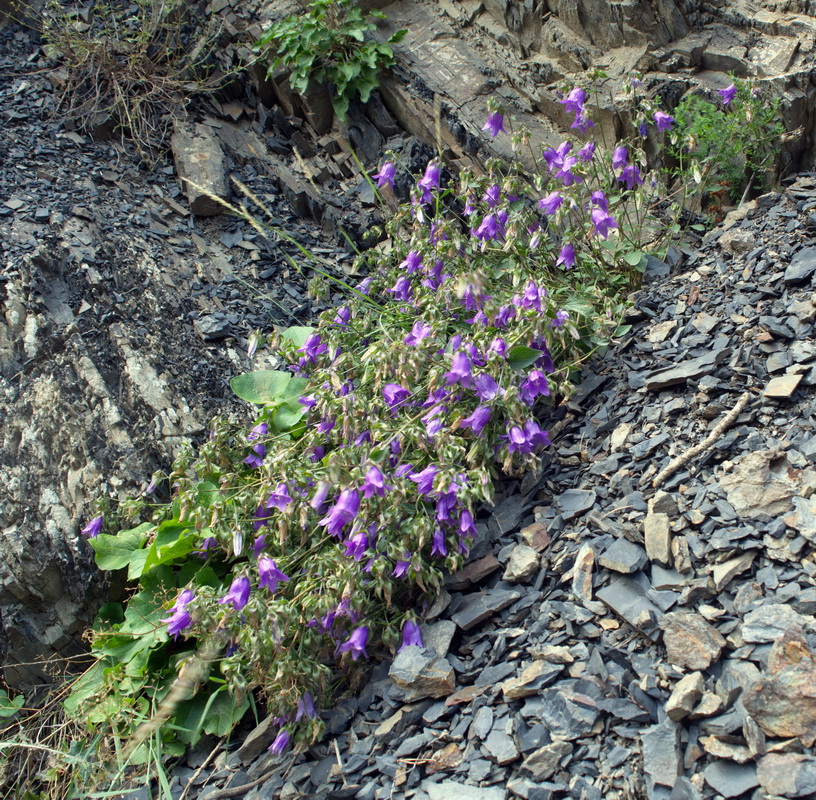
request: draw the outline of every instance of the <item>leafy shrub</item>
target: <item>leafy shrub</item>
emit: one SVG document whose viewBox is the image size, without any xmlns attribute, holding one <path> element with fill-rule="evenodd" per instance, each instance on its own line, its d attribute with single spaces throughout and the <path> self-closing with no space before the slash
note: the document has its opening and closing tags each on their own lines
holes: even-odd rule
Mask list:
<svg viewBox="0 0 816 800">
<path fill-rule="evenodd" d="M 686 95 L 674 111 L 677 126 L 671 136 L 669 151 L 678 163 L 678 174 L 692 175 L 701 198 L 712 191 L 713 187 L 719 185 L 726 191 L 732 202 L 738 202 L 748 187 L 761 191 L 767 189 L 766 172 L 772 167 L 779 150 L 779 143 L 784 130 L 778 111 L 779 99 L 765 96 L 749 82 L 734 79 L 733 84 L 719 92 L 719 102 L 715 104 L 696 94 Z"/>
<path fill-rule="evenodd" d="M 384 43 L 366 41 L 365 35 L 376 27 L 369 17 L 384 18 L 382 12 L 372 12 L 366 17 L 352 0 L 312 0 L 305 14 L 289 17 L 273 25 L 256 43 L 256 50 L 276 45 L 278 57 L 270 68 L 270 73 L 282 63 L 291 70 L 290 85 L 303 95 L 306 91 L 310 81 L 327 82 L 334 87 L 333 107 L 338 117 L 345 120 L 350 102 L 358 93 L 362 102 L 367 102 L 371 94 L 379 85 L 381 72 L 394 64 L 394 56 L 391 44 L 400 42 L 407 30 L 398 31 Z"/>
</svg>

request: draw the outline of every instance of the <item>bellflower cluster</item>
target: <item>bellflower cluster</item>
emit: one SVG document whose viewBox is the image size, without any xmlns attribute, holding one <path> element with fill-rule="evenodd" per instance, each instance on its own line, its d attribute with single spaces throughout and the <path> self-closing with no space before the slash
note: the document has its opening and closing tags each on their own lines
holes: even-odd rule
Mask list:
<svg viewBox="0 0 816 800">
<path fill-rule="evenodd" d="M 253 452 L 242 461 L 253 468 L 258 468 L 262 466 L 265 455 L 266 448 L 263 442 L 258 442 L 261 437 L 268 435 L 268 423 L 262 422 L 252 428 L 247 437 L 248 442 L 256 442 L 252 447 Z"/>
</svg>

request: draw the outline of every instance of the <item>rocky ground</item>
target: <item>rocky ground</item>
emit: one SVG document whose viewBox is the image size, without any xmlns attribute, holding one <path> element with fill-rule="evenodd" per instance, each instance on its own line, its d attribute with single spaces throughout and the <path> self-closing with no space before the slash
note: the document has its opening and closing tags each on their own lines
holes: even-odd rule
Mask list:
<svg viewBox="0 0 816 800">
<path fill-rule="evenodd" d="M 234 797 L 583 798 L 807 797 L 816 794 L 816 705 L 813 698 L 816 597 L 812 393 L 816 380 L 812 279 L 816 269 L 816 180 L 803 173 L 782 193 L 763 196 L 730 219 L 728 228 L 673 253 L 670 265 L 653 262 L 626 340 L 589 368 L 573 399 L 546 422 L 558 445 L 544 460 L 542 475 L 506 485 L 498 507 L 482 512 L 480 544 L 427 619 L 424 653 L 413 647 L 375 667 L 368 685 L 329 714 L 330 737 L 307 753 L 279 762 L 266 754 L 267 729 L 245 730 L 232 747 L 204 741 L 173 772 L 174 798 Z M 35 33 L 9 25 L 0 30 L 0 239 L 3 316 L 0 320 L 0 519 L 5 543 L 0 561 L 0 627 L 6 682 L 25 687 L 48 679 L 48 660 L 75 657 L 94 604 L 105 591 L 79 534 L 95 496 L 140 491 L 186 442 L 204 436 L 213 414 L 247 414 L 228 389 L 229 377 L 248 368 L 247 337 L 253 329 L 306 321 L 322 308 L 305 295 L 312 272 L 281 238 L 261 238 L 248 224 L 227 215 L 199 217 L 181 179 L 180 145 L 145 168 L 128 145 L 94 139 L 59 113 L 60 85 Z M 671 5 L 655 18 L 635 4 L 610 11 L 588 1 L 536 15 L 529 3 L 440 3 L 391 5 L 381 33 L 409 25 L 398 68 L 372 104 L 342 125 L 324 126 L 325 98 L 297 99 L 283 77 L 245 82 L 243 95 L 200 101 L 182 125 L 224 163 L 222 190 L 236 200 L 228 178 L 234 174 L 271 208 L 274 223 L 311 249 L 323 268 L 347 278 L 351 261 L 341 228 L 356 242 L 375 216 L 372 194 L 349 150 L 371 168 L 388 147 L 416 169 L 440 143 L 454 167 L 477 165 L 486 98 L 496 93 L 541 143 L 557 135 L 556 83 L 603 59 L 619 78 L 635 65 L 672 96 L 698 84 L 718 89 L 731 68 L 780 87 L 789 129 L 806 129 L 786 151 L 790 167 L 810 163 L 816 90 L 809 66 L 816 29 L 810 6 Z M 282 14 L 282 4 L 259 11 L 219 1 L 211 7 L 236 31 L 225 53 L 239 61 L 260 18 Z M 596 108 L 600 127 L 612 135 L 624 123 L 613 102 Z M 690 458 L 655 488 L 657 474 L 685 453 Z"/>
</svg>

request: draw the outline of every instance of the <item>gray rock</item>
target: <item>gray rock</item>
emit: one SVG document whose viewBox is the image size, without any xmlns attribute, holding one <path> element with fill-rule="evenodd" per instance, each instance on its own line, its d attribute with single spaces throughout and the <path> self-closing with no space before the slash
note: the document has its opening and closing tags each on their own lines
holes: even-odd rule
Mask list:
<svg viewBox="0 0 816 800">
<path fill-rule="evenodd" d="M 597 496 L 594 490 L 569 489 L 561 494 L 556 500 L 556 504 L 562 517 L 565 521 L 569 521 L 579 516 L 594 506 Z"/>
<path fill-rule="evenodd" d="M 655 561 L 666 567 L 670 567 L 672 563 L 671 536 L 669 518 L 666 513 L 654 512 L 647 515 L 644 521 L 644 541 L 646 549 L 646 554 L 651 561 Z"/>
<path fill-rule="evenodd" d="M 728 761 L 717 761 L 708 765 L 703 772 L 706 783 L 725 798 L 737 797 L 758 786 L 757 769 L 755 765 L 741 765 Z"/>
<path fill-rule="evenodd" d="M 483 743 L 482 750 L 493 760 L 500 765 L 503 766 L 513 762 L 519 757 L 519 751 L 513 738 L 502 731 L 492 730 Z"/>
<path fill-rule="evenodd" d="M 663 722 L 644 731 L 641 737 L 644 767 L 644 772 L 653 783 L 673 787 L 680 772 L 679 727 L 676 723 L 665 719 Z"/>
<path fill-rule="evenodd" d="M 496 589 L 490 591 L 466 595 L 455 612 L 451 615 L 451 619 L 464 631 L 470 630 L 519 599 L 521 595 L 520 591 Z"/>
<path fill-rule="evenodd" d="M 643 548 L 623 538 L 618 538 L 598 559 L 599 564 L 620 573 L 631 574 L 641 569 L 646 564 L 647 555 Z"/>
<path fill-rule="evenodd" d="M 469 800 L 505 800 L 506 796 L 505 789 L 498 787 L 480 787 L 462 784 L 455 781 L 449 780 L 437 783 L 429 780 L 424 780 L 421 785 L 422 789 L 426 792 L 431 800 Z"/>
<path fill-rule="evenodd" d="M 421 638 L 426 650 L 431 650 L 441 657 L 447 657 L 452 639 L 456 631 L 456 624 L 449 620 L 442 620 L 432 624 L 424 624 L 420 626 Z"/>
<path fill-rule="evenodd" d="M 620 577 L 597 592 L 597 597 L 627 622 L 641 631 L 653 640 L 657 640 L 659 634 L 655 624 L 651 621 L 659 618 L 661 611 L 648 597 L 644 588 L 637 581 L 627 577 Z"/>
<path fill-rule="evenodd" d="M 669 368 L 655 371 L 646 377 L 645 384 L 646 391 L 656 391 L 692 380 L 696 380 L 713 372 L 726 357 L 728 353 L 724 350 L 719 350 L 687 361 L 679 365 Z"/>
<path fill-rule="evenodd" d="M 212 314 L 205 315 L 194 321 L 193 325 L 201 338 L 205 341 L 212 341 L 223 338 L 229 335 L 231 328 L 230 323 L 224 318 L 220 318 Z"/>
<path fill-rule="evenodd" d="M 786 284 L 797 284 L 802 283 L 811 277 L 816 270 L 816 247 L 808 247 L 799 251 L 793 258 L 785 271 L 784 280 Z"/>
<path fill-rule="evenodd" d="M 807 618 L 799 614 L 790 605 L 777 603 L 765 603 L 746 614 L 741 630 L 741 636 L 745 642 L 773 642 L 792 627 L 804 628 L 810 622 Z"/>
<path fill-rule="evenodd" d="M 484 739 L 489 733 L 493 725 L 494 715 L 492 708 L 489 706 L 482 706 L 474 715 L 470 730 L 481 739 Z"/>
<path fill-rule="evenodd" d="M 554 738 L 570 741 L 588 734 L 594 727 L 600 713 L 594 699 L 584 694 L 581 690 L 586 690 L 588 681 L 561 681 L 558 686 L 541 691 L 539 698 L 541 702 L 538 711 L 539 720 L 547 727 Z"/>
<path fill-rule="evenodd" d="M 776 797 L 795 798 L 813 797 L 816 793 L 816 758 L 810 755 L 791 753 L 773 753 L 765 756 L 758 761 L 757 768 L 757 777 L 760 785 L 767 795 Z"/>
<path fill-rule="evenodd" d="M 537 781 L 546 781 L 555 774 L 562 759 L 573 752 L 573 745 L 566 741 L 557 741 L 533 751 L 522 763 L 521 769 Z"/>
<path fill-rule="evenodd" d="M 670 800 L 701 800 L 701 794 L 694 784 L 685 776 L 679 776 L 676 783 L 671 792 Z"/>
<path fill-rule="evenodd" d="M 405 691 L 411 700 L 442 697 L 452 694 L 455 689 L 455 681 L 453 669 L 447 660 L 432 653 L 428 653 L 418 646 L 410 646 L 402 649 L 395 659 L 388 673 L 396 685 Z"/>
</svg>

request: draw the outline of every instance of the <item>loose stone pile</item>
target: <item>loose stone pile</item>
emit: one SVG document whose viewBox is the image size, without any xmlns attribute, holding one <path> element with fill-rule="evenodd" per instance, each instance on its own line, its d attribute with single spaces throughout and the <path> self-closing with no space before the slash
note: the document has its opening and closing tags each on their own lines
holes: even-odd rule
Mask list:
<svg viewBox="0 0 816 800">
<path fill-rule="evenodd" d="M 590 366 L 574 396 L 546 419 L 557 446 L 543 459 L 541 476 L 510 482 L 480 522 L 481 537 L 464 569 L 450 579 L 422 629 L 425 648 L 409 647 L 375 666 L 366 687 L 327 713 L 329 737 L 306 753 L 280 760 L 266 753 L 273 724 L 267 721 L 199 771 L 213 743 L 202 743 L 173 777 L 177 793 L 189 784 L 188 798 L 273 797 L 482 799 L 639 798 L 672 799 L 811 797 L 816 790 L 816 691 L 816 567 L 813 545 L 816 541 L 814 400 L 816 349 L 814 344 L 816 248 L 810 246 L 816 179 L 803 175 L 782 194 L 765 195 L 734 214 L 700 246 L 671 252 L 671 266 L 653 259 L 631 315 L 632 331 L 618 346 Z M 654 488 L 655 476 L 717 429 L 713 445 Z M 747 391 L 750 397 L 727 430 L 719 423 Z"/>
</svg>

